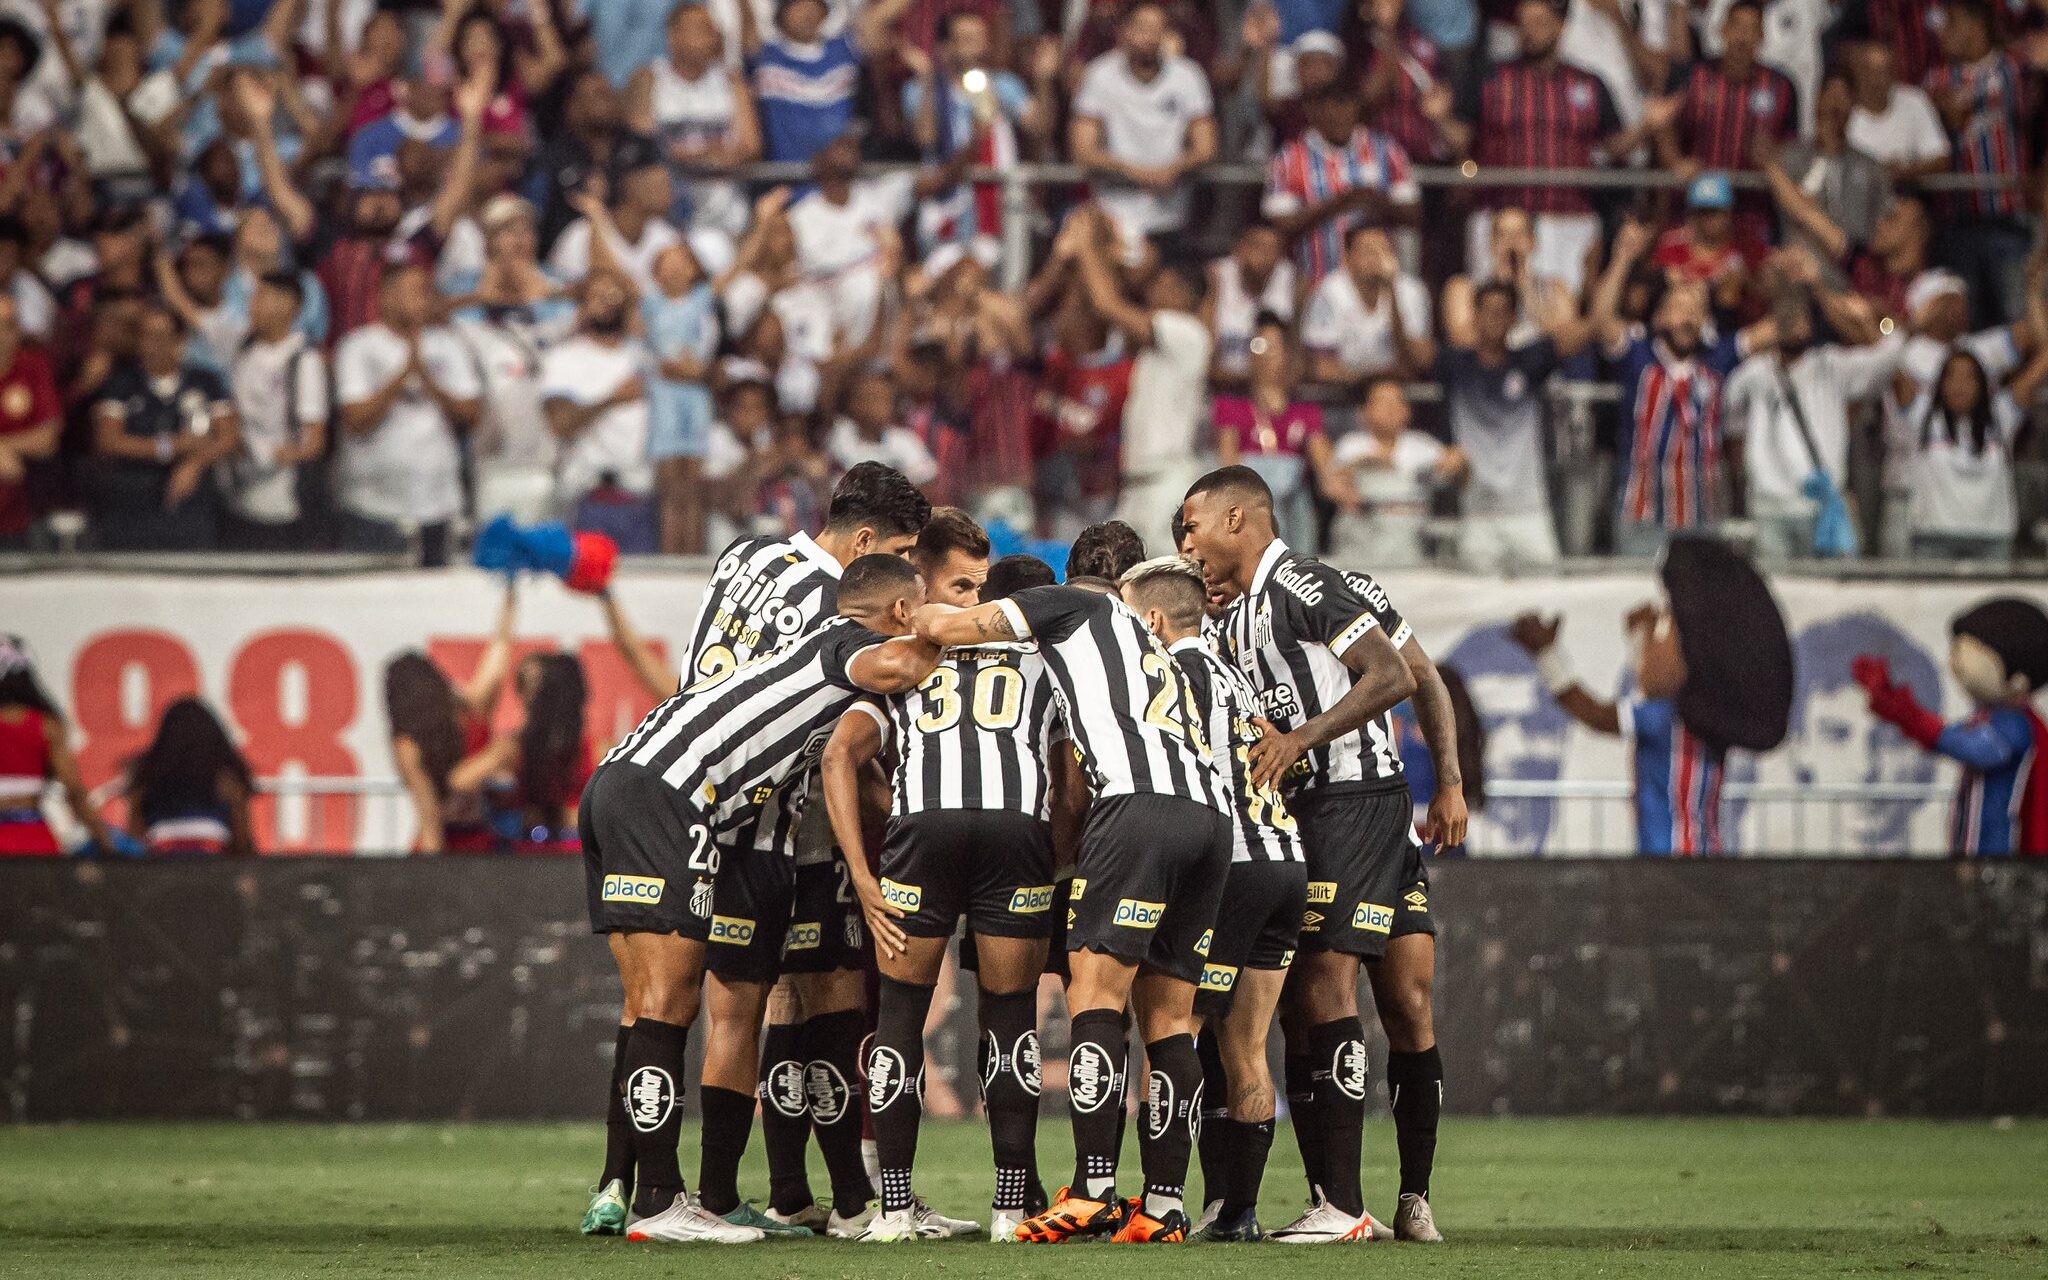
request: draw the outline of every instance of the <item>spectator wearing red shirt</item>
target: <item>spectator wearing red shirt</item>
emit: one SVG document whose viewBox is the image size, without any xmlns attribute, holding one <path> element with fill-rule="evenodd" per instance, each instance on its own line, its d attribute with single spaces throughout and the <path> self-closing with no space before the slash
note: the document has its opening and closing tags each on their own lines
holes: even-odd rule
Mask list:
<svg viewBox="0 0 2048 1280">
<path fill-rule="evenodd" d="M 1949 132 L 1955 173 L 2006 180 L 2010 185 L 2001 189 L 1956 193 L 1942 199 L 1944 260 L 1970 287 L 1974 325 L 1985 327 L 2018 321 L 2025 315 L 2024 274 L 2013 268 L 2027 257 L 2032 237 L 2024 219 L 2027 199 L 2023 184 L 2029 171 L 2028 136 L 2036 94 L 2033 74 L 2048 67 L 2048 35 L 2034 34 L 2004 50 L 1994 45 L 1992 12 L 1983 0 L 1949 0 L 1941 33 L 1942 63 L 1927 74 L 1925 85 Z"/>
<path fill-rule="evenodd" d="M 1481 166 L 1554 169 L 1590 168 L 1633 152 L 1651 132 L 1669 125 L 1676 103 L 1663 99 L 1647 108 L 1641 124 L 1624 128 L 1607 88 L 1596 76 L 1559 59 L 1564 5 L 1556 0 L 1521 0 L 1514 11 L 1522 56 L 1495 69 L 1467 98 L 1456 119 L 1443 124 L 1453 153 L 1474 157 Z M 1525 208 L 1535 215 L 1535 265 L 1539 273 L 1563 280 L 1574 292 L 1584 284 L 1586 257 L 1600 237 L 1600 222 L 1585 191 L 1570 186 L 1493 187 L 1480 194 L 1481 209 L 1468 222 L 1467 262 L 1476 271 L 1488 260 L 1490 211 L 1510 207 Z"/>
<path fill-rule="evenodd" d="M 1412 159 L 1432 163 L 1448 159 L 1449 148 L 1440 123 L 1454 109 L 1454 96 L 1436 44 L 1406 21 L 1403 0 L 1361 0 L 1355 12 L 1356 26 L 1347 42 L 1349 47 L 1365 49 L 1361 86 L 1369 127 L 1399 144 Z"/>
<path fill-rule="evenodd" d="M 1672 284 L 1706 285 L 1717 313 L 1726 316 L 1742 310 L 1752 272 L 1763 257 L 1764 244 L 1748 233 L 1735 212 L 1735 194 L 1726 173 L 1712 172 L 1700 174 L 1688 185 L 1685 221 L 1662 234 L 1651 257 L 1651 265 L 1665 273 Z"/>
<path fill-rule="evenodd" d="M 1723 53 L 1717 60 L 1696 62 L 1684 82 L 1673 128 L 1659 135 L 1660 152 L 1667 167 L 1743 172 L 1756 167 L 1753 156 L 1758 142 L 1781 143 L 1797 137 L 1800 115 L 1796 91 L 1789 77 L 1757 61 L 1764 36 L 1764 10 L 1758 0 L 1736 0 L 1722 21 Z M 1760 240 L 1768 237 L 1771 208 L 1767 194 L 1756 192 L 1740 196 L 1735 207 L 1746 232 Z"/>
<path fill-rule="evenodd" d="M 26 550 L 31 513 L 27 483 L 29 462 L 54 456 L 61 431 L 62 409 L 48 361 L 39 350 L 25 346 L 13 298 L 0 294 L 0 550 Z"/>
</svg>

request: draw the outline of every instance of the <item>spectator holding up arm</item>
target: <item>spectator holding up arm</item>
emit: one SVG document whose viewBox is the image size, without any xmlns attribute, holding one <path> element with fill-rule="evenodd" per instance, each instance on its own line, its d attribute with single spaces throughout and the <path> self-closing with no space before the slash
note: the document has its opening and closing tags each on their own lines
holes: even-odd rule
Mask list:
<svg viewBox="0 0 2048 1280">
<path fill-rule="evenodd" d="M 1124 14 L 1118 29 L 1118 47 L 1089 62 L 1073 102 L 1069 146 L 1072 162 L 1104 180 L 1096 200 L 1116 225 L 1127 247 L 1143 237 L 1178 231 L 1186 224 L 1190 207 L 1186 174 L 1211 162 L 1217 153 L 1217 132 L 1209 83 L 1200 66 L 1177 53 L 1178 40 L 1169 29 L 1164 9 L 1154 0 L 1138 0 Z"/>
<path fill-rule="evenodd" d="M 1896 56 L 1890 45 L 1871 39 L 1850 48 L 1846 60 L 1854 100 L 1846 132 L 1849 144 L 1885 166 L 1892 180 L 1904 185 L 1948 168 L 1950 145 L 1940 118 L 1926 92 L 1914 85 L 1899 83 L 1896 73 Z"/>
<path fill-rule="evenodd" d="M 1218 395 L 1211 406 L 1220 466 L 1247 465 L 1259 473 L 1273 493 L 1275 518 L 1284 541 L 1311 554 L 1317 543 L 1311 481 L 1326 494 L 1335 488 L 1330 440 L 1325 436 L 1321 406 L 1293 397 L 1301 372 L 1287 321 L 1271 311 L 1259 312 L 1247 351 L 1247 384 L 1242 395 Z"/>
</svg>

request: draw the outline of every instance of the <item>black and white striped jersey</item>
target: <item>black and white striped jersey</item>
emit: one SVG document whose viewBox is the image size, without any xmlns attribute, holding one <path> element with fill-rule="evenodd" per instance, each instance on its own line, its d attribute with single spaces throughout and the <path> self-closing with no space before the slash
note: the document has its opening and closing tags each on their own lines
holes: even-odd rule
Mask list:
<svg viewBox="0 0 2048 1280">
<path fill-rule="evenodd" d="M 714 830 L 727 836 L 755 827 L 760 811 L 787 780 L 814 765 L 840 715 L 864 694 L 851 680 L 847 668 L 856 655 L 886 638 L 848 619 L 834 617 L 821 627 L 774 652 L 697 682 L 657 706 L 606 756 L 605 767 L 627 764 L 659 772 L 664 782 L 692 797 L 711 817 Z"/>
<path fill-rule="evenodd" d="M 1250 778 L 1249 747 L 1260 735 L 1252 720 L 1258 713 L 1257 696 L 1244 676 L 1221 659 L 1205 640 L 1191 636 L 1172 645 L 1169 651 L 1180 666 L 1207 727 L 1206 735 L 1212 750 L 1212 765 L 1232 802 L 1233 861 L 1305 861 L 1296 822 L 1277 790 L 1254 787 Z"/>
<path fill-rule="evenodd" d="M 836 595 L 842 566 L 801 531 L 790 538 L 753 537 L 736 540 L 719 557 L 699 611 L 681 669 L 685 686 L 711 677 L 784 646 L 837 615 Z"/>
<path fill-rule="evenodd" d="M 1035 640 L 1062 700 L 1065 720 L 1096 798 L 1135 793 L 1177 795 L 1229 812 L 1230 804 L 1210 766 L 1202 721 L 1175 662 L 1136 614 L 1114 597 L 1063 585 L 1026 589 L 999 603 L 1016 634 Z"/>
<path fill-rule="evenodd" d="M 1331 707 L 1350 690 L 1356 678 L 1339 656 L 1375 627 L 1384 631 L 1397 649 L 1405 645 L 1411 632 L 1381 587 L 1367 575 L 1343 573 L 1274 539 L 1262 557 L 1249 590 L 1232 604 L 1225 621 L 1224 653 L 1257 691 L 1261 715 L 1288 732 Z M 1285 785 L 1287 792 L 1334 787 L 1378 791 L 1406 784 L 1390 713 L 1304 755 Z"/>
<path fill-rule="evenodd" d="M 920 687 L 882 702 L 860 705 L 881 723 L 886 744 L 893 746 L 897 763 L 892 782 L 891 817 L 900 818 L 934 810 L 1006 810 L 1045 819 L 1049 814 L 1048 757 L 1066 734 L 1053 680 L 1034 643 L 951 649 Z"/>
</svg>

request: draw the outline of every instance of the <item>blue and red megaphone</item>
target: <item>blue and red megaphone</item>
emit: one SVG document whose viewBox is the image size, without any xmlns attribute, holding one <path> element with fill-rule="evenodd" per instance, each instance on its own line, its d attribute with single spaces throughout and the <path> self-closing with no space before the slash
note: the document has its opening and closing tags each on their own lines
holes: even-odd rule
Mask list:
<svg viewBox="0 0 2048 1280">
<path fill-rule="evenodd" d="M 563 524 L 552 522 L 523 526 L 515 523 L 509 515 L 501 514 L 486 524 L 477 534 L 473 549 L 473 563 L 480 568 L 509 575 L 524 572 L 550 573 L 562 579 L 570 589 L 591 594 L 602 591 L 608 584 L 618 557 L 617 544 L 607 535 L 584 531 L 573 531 Z"/>
</svg>

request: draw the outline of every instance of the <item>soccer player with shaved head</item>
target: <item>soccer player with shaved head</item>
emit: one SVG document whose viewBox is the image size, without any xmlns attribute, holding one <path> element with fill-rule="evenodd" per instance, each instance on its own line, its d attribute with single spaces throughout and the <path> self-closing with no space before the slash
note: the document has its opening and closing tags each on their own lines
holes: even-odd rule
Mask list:
<svg viewBox="0 0 2048 1280">
<path fill-rule="evenodd" d="M 1430 1013 L 1435 934 L 1421 840 L 1452 846 L 1464 840 L 1466 822 L 1452 705 L 1433 664 L 1381 587 L 1363 574 L 1346 574 L 1289 548 L 1275 533 L 1271 493 L 1256 472 L 1238 465 L 1211 472 L 1190 489 L 1183 504 L 1184 546 L 1200 560 L 1206 585 L 1233 600 L 1221 626 L 1221 652 L 1256 689 L 1266 730 L 1249 748 L 1252 784 L 1280 788 L 1299 827 L 1309 870 L 1299 950 L 1283 1002 L 1288 1092 L 1312 1194 L 1308 1212 L 1271 1236 L 1282 1243 L 1327 1243 L 1396 1235 L 1413 1240 L 1438 1240 L 1427 1197 L 1441 1102 L 1441 1066 Z M 1401 1162 L 1401 1192 L 1391 1232 L 1366 1211 L 1359 1173 L 1368 1066 L 1355 991 L 1361 962 L 1370 978 L 1377 1010 L 1392 1049 L 1387 1070 Z M 1411 694 L 1439 785 L 1418 835 L 1389 711 Z"/>
</svg>

